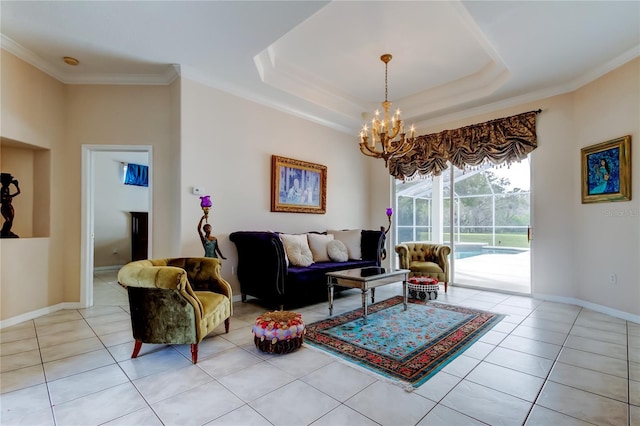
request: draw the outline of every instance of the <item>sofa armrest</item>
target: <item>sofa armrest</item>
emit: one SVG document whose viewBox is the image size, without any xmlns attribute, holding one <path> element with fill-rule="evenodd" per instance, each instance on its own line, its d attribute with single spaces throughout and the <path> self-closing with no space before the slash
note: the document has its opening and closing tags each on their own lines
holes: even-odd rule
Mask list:
<svg viewBox="0 0 640 426">
<path fill-rule="evenodd" d="M 196 318 L 201 318 L 203 310 L 202 304 L 195 295 L 188 280 L 188 275 L 186 270 L 179 266 L 174 266 L 168 265 L 169 259 L 151 259 L 131 262 L 121 268 L 118 273 L 118 282 L 127 288 L 131 287 L 140 289 L 144 289 L 173 291 L 178 294 L 188 302 L 194 309 Z"/>
<path fill-rule="evenodd" d="M 238 231 L 230 234 L 229 238 L 237 246 L 238 256 L 237 276 L 241 286 L 241 293 L 263 298 L 276 294 L 283 295 L 285 291 L 284 278 L 287 269 L 284 248 L 278 235 L 272 232 L 258 231 Z"/>
<path fill-rule="evenodd" d="M 399 261 L 399 267 L 402 269 L 409 269 L 410 259 L 409 249 L 407 245 L 405 244 L 399 244 L 395 246 L 395 251 L 398 255 Z"/>
<path fill-rule="evenodd" d="M 150 260 L 142 260 L 128 263 L 119 270 L 118 275 L 118 282 L 125 287 L 142 287 L 151 288 L 170 289 L 184 291 L 188 285 L 188 281 L 186 271 L 182 268 L 163 265 L 154 265 Z"/>
<path fill-rule="evenodd" d="M 380 266 L 385 240 L 384 232 L 379 230 L 361 230 L 361 242 L 362 260 L 375 260 L 377 266 Z"/>
<path fill-rule="evenodd" d="M 233 296 L 231 285 L 221 276 L 221 260 L 217 258 L 199 257 L 191 257 L 187 258 L 175 258 L 165 259 L 167 265 L 181 268 L 186 271 L 188 280 L 193 290 L 201 290 L 210 291 L 224 295 L 231 301 Z"/>
<path fill-rule="evenodd" d="M 438 245 L 436 249 L 436 254 L 437 262 L 444 272 L 447 277 L 449 273 L 449 263 L 447 257 L 451 251 L 451 247 L 444 245 Z"/>
<path fill-rule="evenodd" d="M 166 259 L 166 264 L 184 269 L 187 273 L 188 281 L 195 290 L 200 290 L 204 289 L 216 292 L 225 295 L 230 299 L 232 298 L 231 287 L 229 283 L 225 281 L 221 274 L 221 262 L 219 258 L 197 257 L 191 257 L 189 258 L 176 258 Z"/>
</svg>

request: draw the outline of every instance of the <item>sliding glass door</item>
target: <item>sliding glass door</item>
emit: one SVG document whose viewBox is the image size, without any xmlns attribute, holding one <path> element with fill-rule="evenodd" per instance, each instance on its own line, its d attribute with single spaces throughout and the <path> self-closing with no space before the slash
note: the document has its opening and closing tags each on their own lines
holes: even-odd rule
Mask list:
<svg viewBox="0 0 640 426">
<path fill-rule="evenodd" d="M 530 263 L 528 233 L 530 222 L 530 177 L 528 160 L 508 167 L 483 166 L 471 171 L 463 171 L 450 167 L 439 178 L 422 180 L 408 183 L 396 182 L 397 212 L 397 241 L 432 241 L 446 244 L 452 247 L 450 262 L 452 275 L 451 283 L 455 284 L 523 293 L 530 293 Z M 442 193 L 433 195 L 435 190 Z"/>
</svg>

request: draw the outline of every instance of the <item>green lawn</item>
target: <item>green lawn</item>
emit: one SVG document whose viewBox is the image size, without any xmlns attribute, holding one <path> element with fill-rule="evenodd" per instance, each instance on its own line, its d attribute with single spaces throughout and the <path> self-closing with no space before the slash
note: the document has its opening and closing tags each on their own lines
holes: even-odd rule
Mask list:
<svg viewBox="0 0 640 426">
<path fill-rule="evenodd" d="M 526 234 L 513 234 L 496 234 L 495 246 L 513 247 L 529 248 L 529 244 Z M 492 245 L 493 243 L 491 234 L 485 234 L 475 233 L 471 234 L 467 233 L 468 234 L 459 234 L 460 238 L 455 240 L 462 242 L 480 242 Z M 445 232 L 444 237 L 445 242 L 449 241 L 449 234 Z"/>
</svg>

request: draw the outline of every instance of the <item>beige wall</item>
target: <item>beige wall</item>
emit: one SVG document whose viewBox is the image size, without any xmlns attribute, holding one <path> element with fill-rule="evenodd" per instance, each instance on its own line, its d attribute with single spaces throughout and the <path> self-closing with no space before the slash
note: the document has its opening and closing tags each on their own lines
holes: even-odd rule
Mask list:
<svg viewBox="0 0 640 426">
<path fill-rule="evenodd" d="M 23 193 L 15 199 L 17 214 L 22 214 L 18 208 L 28 211 L 34 210 L 29 205 L 34 196 L 27 191 L 48 195 L 49 188 L 34 188 L 33 182 L 29 185 L 28 180 L 37 178 L 43 181 L 42 186 L 63 188 L 60 171 L 64 166 L 62 148 L 64 142 L 65 102 L 65 85 L 3 50 L 0 50 L 1 95 L 0 100 L 0 136 L 38 148 L 50 149 L 52 166 L 46 171 L 48 161 L 42 161 L 42 157 L 48 160 L 49 155 L 34 153 L 34 165 L 27 166 L 23 163 L 20 167 L 40 167 L 41 171 L 21 169 L 25 174 Z M 48 210 L 51 221 L 48 238 L 0 239 L 0 271 L 1 320 L 48 307 L 65 301 L 65 252 L 59 248 L 64 247 L 65 241 L 63 218 L 65 211 L 61 202 L 53 196 Z M 29 231 L 16 224 L 15 232 L 35 235 L 42 234 L 42 220 L 28 219 L 31 223 Z M 10 148 L 9 155 L 2 154 L 3 160 L 13 156 Z M 49 172 L 46 179 L 38 175 L 42 172 Z M 25 178 L 30 173 L 33 178 Z"/>
<path fill-rule="evenodd" d="M 230 268 L 238 264 L 235 245 L 228 238 L 231 232 L 245 230 L 273 230 L 290 232 L 323 231 L 332 228 L 360 228 L 368 226 L 368 204 L 370 189 L 366 177 L 368 160 L 361 155 L 353 137 L 239 98 L 182 78 L 181 151 L 182 164 L 181 205 L 181 252 L 185 255 L 203 255 L 203 250 L 195 227 L 202 215 L 199 197 L 190 193 L 193 186 L 203 187 L 214 203 L 209 219 L 214 233 L 219 239 L 221 251 L 228 259 L 223 261 L 223 274 L 233 286 L 235 294 L 239 294 L 239 285 Z M 270 213 L 271 187 L 271 155 L 276 155 L 327 165 L 327 214 Z"/>
<path fill-rule="evenodd" d="M 152 186 L 154 203 L 157 197 L 166 204 L 161 206 L 154 205 L 154 210 L 168 210 L 166 206 L 176 204 L 176 194 L 171 194 L 169 182 L 180 177 L 175 171 L 178 159 L 173 157 L 171 145 L 179 142 L 171 140 L 171 90 L 169 86 L 115 86 L 73 85 L 67 87 L 67 108 L 69 120 L 66 125 L 67 135 L 65 150 L 67 157 L 67 164 L 74 164 L 78 166 L 65 168 L 65 180 L 68 184 L 64 196 L 68 208 L 67 223 L 67 238 L 71 242 L 66 249 L 68 254 L 66 262 L 69 273 L 65 295 L 67 300 L 78 301 L 80 293 L 80 280 L 81 196 L 81 148 L 83 144 L 94 145 L 149 145 L 153 147 L 153 157 L 152 166 L 154 170 Z M 151 226 L 153 235 L 160 234 L 169 228 L 171 213 L 163 215 L 155 215 Z M 164 256 L 174 252 L 171 242 L 153 238 L 152 252 Z"/>
<path fill-rule="evenodd" d="M 176 228 L 179 209 L 166 209 L 167 205 L 178 205 L 177 193 L 172 191 L 179 179 L 179 159 L 176 155 L 178 141 L 172 141 L 171 125 L 177 122 L 171 104 L 177 86 L 66 86 L 12 55 L 2 50 L 2 137 L 44 148 L 50 149 L 50 235 L 48 239 L 25 238 L 18 243 L 8 240 L 1 240 L 2 270 L 0 288 L 2 295 L 1 320 L 32 312 L 65 302 L 78 303 L 80 294 L 81 200 L 81 148 L 83 144 L 100 145 L 149 145 L 153 146 L 154 166 L 163 172 L 154 174 L 154 202 L 162 203 L 157 208 L 161 213 L 155 214 L 152 233 L 158 237 L 153 239 L 152 250 L 160 256 L 178 255 L 179 249 L 177 237 L 170 241 L 164 235 L 166 229 Z M 16 258 L 25 256 L 39 259 L 29 268 L 20 268 Z M 24 298 L 25 293 L 34 296 Z"/>
</svg>

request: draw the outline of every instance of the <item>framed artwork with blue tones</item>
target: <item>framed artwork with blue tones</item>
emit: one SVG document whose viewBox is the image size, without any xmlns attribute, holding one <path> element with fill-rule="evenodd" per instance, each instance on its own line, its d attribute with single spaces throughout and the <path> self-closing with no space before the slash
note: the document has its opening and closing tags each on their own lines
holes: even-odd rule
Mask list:
<svg viewBox="0 0 640 426">
<path fill-rule="evenodd" d="M 619 138 L 587 147 L 581 149 L 582 187 L 582 203 L 610 202 L 615 201 L 631 201 L 631 136 L 627 135 Z"/>
<path fill-rule="evenodd" d="M 326 197 L 327 167 L 323 165 L 278 156 L 272 155 L 271 212 L 315 213 L 323 215 L 326 211 Z"/>
</svg>

